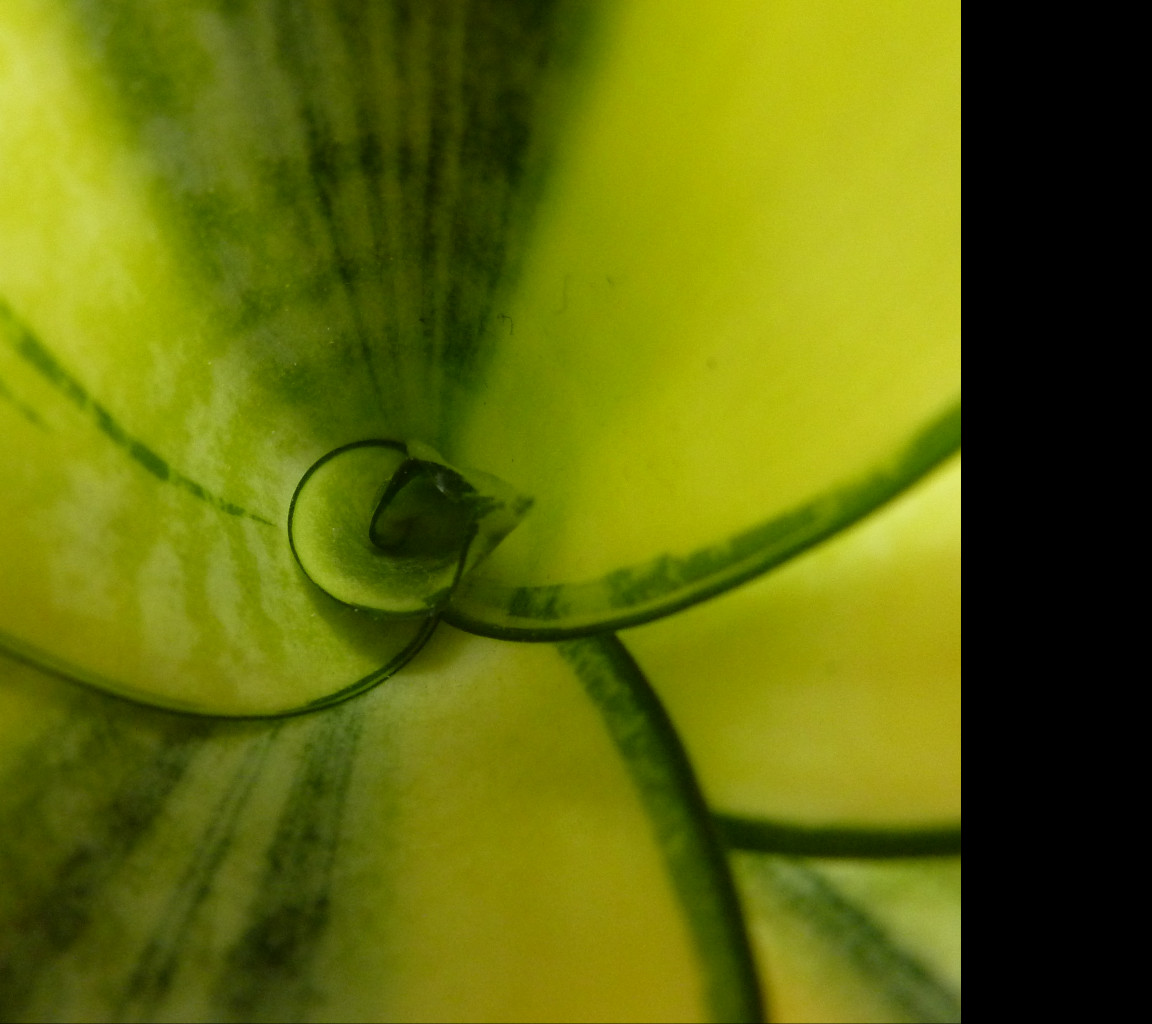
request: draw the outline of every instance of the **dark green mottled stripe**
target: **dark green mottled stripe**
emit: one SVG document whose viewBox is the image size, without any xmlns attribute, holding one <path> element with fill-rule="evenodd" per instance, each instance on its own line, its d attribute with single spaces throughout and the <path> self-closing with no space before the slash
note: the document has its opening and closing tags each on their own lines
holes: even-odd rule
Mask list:
<svg viewBox="0 0 1152 1024">
<path fill-rule="evenodd" d="M 922 1022 L 952 1022 L 961 1020 L 961 996 L 899 943 L 861 907 L 844 895 L 818 868 L 799 860 L 783 857 L 755 857 L 749 874 L 757 886 L 771 890 L 766 894 L 769 904 L 790 915 L 809 933 L 831 946 L 831 954 L 860 975 L 904 1020 Z"/>
<path fill-rule="evenodd" d="M 146 471 L 160 481 L 174 485 L 225 513 L 273 526 L 273 522 L 217 495 L 172 467 L 162 456 L 124 429 L 106 407 L 93 398 L 74 376 L 68 372 L 44 344 L 4 301 L 0 299 L 0 323 L 4 328 L 3 335 L 14 352 L 78 408 L 89 415 L 99 431 Z"/>
<path fill-rule="evenodd" d="M 295 85 L 292 93 L 297 116 L 302 126 L 305 141 L 304 168 L 325 238 L 331 269 L 349 304 L 349 314 L 362 369 L 380 403 L 385 405 L 387 398 L 376 362 L 372 333 L 364 321 L 353 294 L 356 279 L 363 273 L 362 260 L 366 254 L 353 251 L 346 242 L 337 207 L 337 192 L 349 176 L 359 174 L 361 167 L 356 147 L 345 146 L 334 137 L 323 103 L 323 91 L 319 82 L 323 64 L 340 64 L 343 55 L 331 52 L 319 53 L 315 45 L 316 30 L 313 21 L 321 12 L 299 3 L 278 5 L 275 18 L 280 62 L 278 69 Z"/>
<path fill-rule="evenodd" d="M 25 403 L 14 394 L 4 383 L 0 378 L 0 401 L 9 402 L 27 421 L 40 428 L 47 430 L 47 424 L 40 418 L 35 409 Z"/>
<path fill-rule="evenodd" d="M 308 125 L 301 120 L 300 90 L 292 80 L 326 59 L 307 35 L 314 4 L 194 1 L 163 5 L 131 0 L 109 6 L 97 0 L 74 0 L 72 11 L 126 129 L 133 133 L 149 170 L 148 198 L 162 219 L 167 243 L 178 249 L 189 286 L 198 291 L 204 315 L 217 338 L 250 363 L 252 387 L 298 407 L 303 421 L 330 416 L 334 403 L 364 419 L 368 435 L 385 430 L 380 395 L 367 385 L 371 376 L 340 273 L 357 261 L 341 258 L 330 243 L 344 233 L 328 223 L 312 171 L 326 162 L 335 170 L 348 168 L 330 152 L 309 154 Z M 309 59 L 304 69 L 281 50 L 283 24 Z M 312 139 L 322 145 L 323 130 Z"/>
<path fill-rule="evenodd" d="M 389 175 L 395 175 L 395 142 L 386 129 L 385 107 L 396 98 L 383 94 L 377 79 L 379 66 L 391 62 L 393 33 L 391 4 L 374 4 L 366 9 L 355 0 L 342 0 L 329 8 L 337 37 L 344 49 L 344 73 L 340 85 L 355 125 L 355 142 L 346 148 L 347 177 L 361 180 L 367 205 L 367 231 L 370 241 L 366 251 L 347 257 L 346 276 L 354 286 L 353 296 L 363 349 L 384 381 L 402 380 L 404 372 L 398 311 L 403 271 L 396 261 L 402 258 L 399 227 L 389 215 L 384 194 Z M 398 395 L 388 395 L 389 404 L 398 402 Z"/>
<path fill-rule="evenodd" d="M 581 0 L 469 1 L 268 0 L 161 5 L 129 0 L 110 6 L 95 0 L 75 0 L 69 7 L 155 177 L 149 188 L 171 239 L 185 250 L 184 267 L 201 283 L 206 315 L 252 358 L 261 385 L 296 403 L 304 416 L 320 416 L 335 399 L 354 411 L 367 437 L 416 425 L 416 437 L 445 448 L 477 393 L 495 347 L 510 337 L 499 306 L 517 273 L 532 220 L 598 4 Z M 229 109 L 228 127 L 218 129 L 214 106 Z M 228 133 L 239 122 L 249 127 L 240 145 Z"/>
<path fill-rule="evenodd" d="M 212 893 L 218 870 L 232 849 L 254 786 L 266 762 L 280 728 L 276 725 L 254 731 L 244 757 L 208 819 L 208 826 L 195 845 L 189 866 L 172 890 L 159 922 L 124 986 L 117 1015 L 119 1019 L 144 1020 L 153 1018 L 166 997 L 186 950 L 192 943 L 187 941 L 203 905 Z"/>
<path fill-rule="evenodd" d="M 615 636 L 607 635 L 559 644 L 560 652 L 576 673 L 599 712 L 639 792 L 689 928 L 703 975 L 705 1004 L 716 1021 L 760 1021 L 763 1016 L 762 999 L 744 922 L 726 857 L 719 842 L 689 760 L 667 714 L 634 660 Z"/>
<path fill-rule="evenodd" d="M 318 981 L 309 972 L 328 925 L 333 869 L 342 834 L 345 803 L 363 721 L 356 706 L 345 706 L 307 720 L 312 731 L 266 857 L 265 869 L 247 913 L 249 924 L 236 944 L 225 955 L 225 965 L 214 995 L 224 1020 L 275 1021 L 306 1019 L 311 994 Z"/>
<path fill-rule="evenodd" d="M 147 839 L 172 791 L 184 776 L 209 726 L 199 721 L 156 713 L 147 716 L 146 728 L 135 729 L 136 718 L 123 704 L 78 698 L 75 713 L 33 745 L 20 764 L 1 781 L 0 835 L 16 840 L 0 844 L 0 881 L 17 902 L 8 906 L 0 926 L 0 1020 L 22 1019 L 22 1009 L 35 999 L 38 986 L 49 983 L 72 947 L 82 939 L 110 885 L 132 852 Z"/>
<path fill-rule="evenodd" d="M 714 817 L 722 839 L 731 848 L 775 854 L 829 858 L 887 859 L 892 858 L 955 857 L 961 855 L 961 825 L 920 828 L 810 827 L 720 813 Z"/>
</svg>

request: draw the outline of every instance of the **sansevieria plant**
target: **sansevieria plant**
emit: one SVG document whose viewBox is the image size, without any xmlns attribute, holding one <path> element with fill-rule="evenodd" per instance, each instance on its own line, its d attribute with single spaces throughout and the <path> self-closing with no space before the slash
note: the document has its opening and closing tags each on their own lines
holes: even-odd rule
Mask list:
<svg viewBox="0 0 1152 1024">
<path fill-rule="evenodd" d="M 5 0 L 0 6 L 0 1020 L 948 1020 L 960 1016 L 960 476 L 958 4 L 769 0 Z"/>
</svg>

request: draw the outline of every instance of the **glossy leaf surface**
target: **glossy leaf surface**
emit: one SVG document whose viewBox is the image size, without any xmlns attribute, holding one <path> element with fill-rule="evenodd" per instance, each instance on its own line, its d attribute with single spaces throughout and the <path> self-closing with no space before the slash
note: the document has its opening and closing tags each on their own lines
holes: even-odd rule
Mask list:
<svg viewBox="0 0 1152 1024">
<path fill-rule="evenodd" d="M 0 11 L 0 867 L 0 1016 L 146 1019 L 755 1019 L 765 989 L 769 1018 L 950 1018 L 959 1012 L 958 866 L 899 864 L 910 853 L 959 853 L 959 668 L 958 11 L 951 6 L 732 2 L 721 12 L 657 2 L 341 2 L 9 0 Z M 314 554 L 333 525 L 358 529 L 357 549 L 451 546 L 474 525 L 457 481 L 492 473 L 525 518 L 389 604 L 327 595 L 292 557 L 289 510 L 309 469 L 367 439 L 468 469 L 462 478 L 417 473 L 412 491 L 366 480 L 354 514 L 337 497 L 312 521 Z M 256 716 L 311 710 L 365 690 L 404 667 L 386 686 L 312 716 L 232 722 L 147 708 L 68 681 L 203 715 Z M 888 857 L 889 870 L 779 858 L 778 852 Z M 566 642 L 512 645 L 437 627 L 436 613 L 485 636 Z M 413 525 L 432 497 L 439 519 Z"/>
<path fill-rule="evenodd" d="M 655 681 L 690 752 L 712 804 L 725 812 L 809 825 L 908 826 L 960 822 L 961 810 L 961 465 L 958 457 L 894 503 L 824 545 L 758 581 L 672 617 L 621 634 L 647 674 Z"/>
<path fill-rule="evenodd" d="M 36 591 L 3 609 L 7 646 L 123 691 L 189 707 L 196 686 L 220 679 L 205 708 L 247 713 L 309 705 L 308 681 L 286 682 L 283 700 L 244 691 L 309 665 L 281 639 L 290 633 L 339 679 L 318 688 L 337 693 L 365 679 L 364 659 L 398 665 L 417 641 L 409 629 L 383 640 L 377 626 L 317 600 L 284 556 L 282 526 L 296 481 L 328 450 L 374 436 L 425 441 L 532 496 L 534 512 L 463 585 L 448 614 L 456 623 L 499 635 L 561 636 L 658 616 L 771 567 L 865 513 L 959 446 L 952 32 L 948 5 L 822 20 L 788 6 L 741 5 L 706 23 L 646 2 L 580 19 L 562 6 L 531 14 L 456 9 L 451 28 L 379 7 L 362 23 L 344 6 L 197 5 L 67 9 L 26 0 L 9 22 L 5 171 L 5 411 L 16 454 L 8 454 L 9 556 Z M 517 59 L 481 84 L 470 77 L 518 32 Z M 820 89 L 806 87 L 812 62 L 822 67 Z M 99 640 L 122 633 L 112 657 Z M 899 188 L 881 172 L 899 165 Z"/>
<path fill-rule="evenodd" d="M 174 716 L 77 690 L 4 660 L 0 664 L 0 728 L 5 879 L 0 914 L 1 1014 L 7 1018 L 227 1019 L 688 1019 L 708 1017 L 704 980 L 649 820 L 628 771 L 575 673 L 554 647 L 481 641 L 444 630 L 396 683 L 326 712 L 272 723 L 232 723 Z"/>
<path fill-rule="evenodd" d="M 863 513 L 959 446 L 959 260 L 957 58 L 958 13 L 948 3 L 879 8 L 865 3 L 814 10 L 809 3 L 730 3 L 721 19 L 653 0 L 623 6 L 574 124 L 565 135 L 523 270 L 508 297 L 509 336 L 498 348 L 462 440 L 466 457 L 538 496 L 536 511 L 455 598 L 461 620 L 497 635 L 544 634 L 648 619 L 764 570 Z"/>
<path fill-rule="evenodd" d="M 778 997 L 775 1008 L 781 1019 L 800 1021 L 957 1021 L 961 1020 L 960 929 L 961 880 L 959 859 L 873 864 L 855 861 L 817 861 L 743 854 L 736 858 L 737 874 L 749 908 L 755 942 L 765 975 Z"/>
</svg>

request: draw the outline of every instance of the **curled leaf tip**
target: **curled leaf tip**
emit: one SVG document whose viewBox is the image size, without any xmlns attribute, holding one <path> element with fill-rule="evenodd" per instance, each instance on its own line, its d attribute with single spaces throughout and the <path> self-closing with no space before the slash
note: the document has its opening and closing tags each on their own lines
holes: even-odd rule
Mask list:
<svg viewBox="0 0 1152 1024">
<path fill-rule="evenodd" d="M 490 474 L 450 466 L 433 448 L 419 442 L 372 439 L 347 444 L 323 456 L 305 473 L 293 496 L 288 517 L 289 538 L 295 558 L 310 580 L 339 602 L 392 616 L 433 615 L 447 601 L 461 577 L 488 555 L 521 520 L 533 502 Z"/>
</svg>

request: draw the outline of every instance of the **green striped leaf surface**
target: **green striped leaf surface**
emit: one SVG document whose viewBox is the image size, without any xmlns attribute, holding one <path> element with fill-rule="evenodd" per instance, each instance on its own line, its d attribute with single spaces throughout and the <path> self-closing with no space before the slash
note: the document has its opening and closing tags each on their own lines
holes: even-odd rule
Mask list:
<svg viewBox="0 0 1152 1024">
<path fill-rule="evenodd" d="M 8 0 L 0 11 L 0 1017 L 19 1019 L 820 1019 L 950 1019 L 958 1014 L 960 381 L 958 307 L 958 11 L 950 4 L 667 3 L 251 0 Z M 396 617 L 342 602 L 316 585 L 294 557 L 287 520 L 300 480 L 329 453 L 363 442 L 404 445 L 522 497 L 523 520 L 426 610 Z"/>
</svg>

